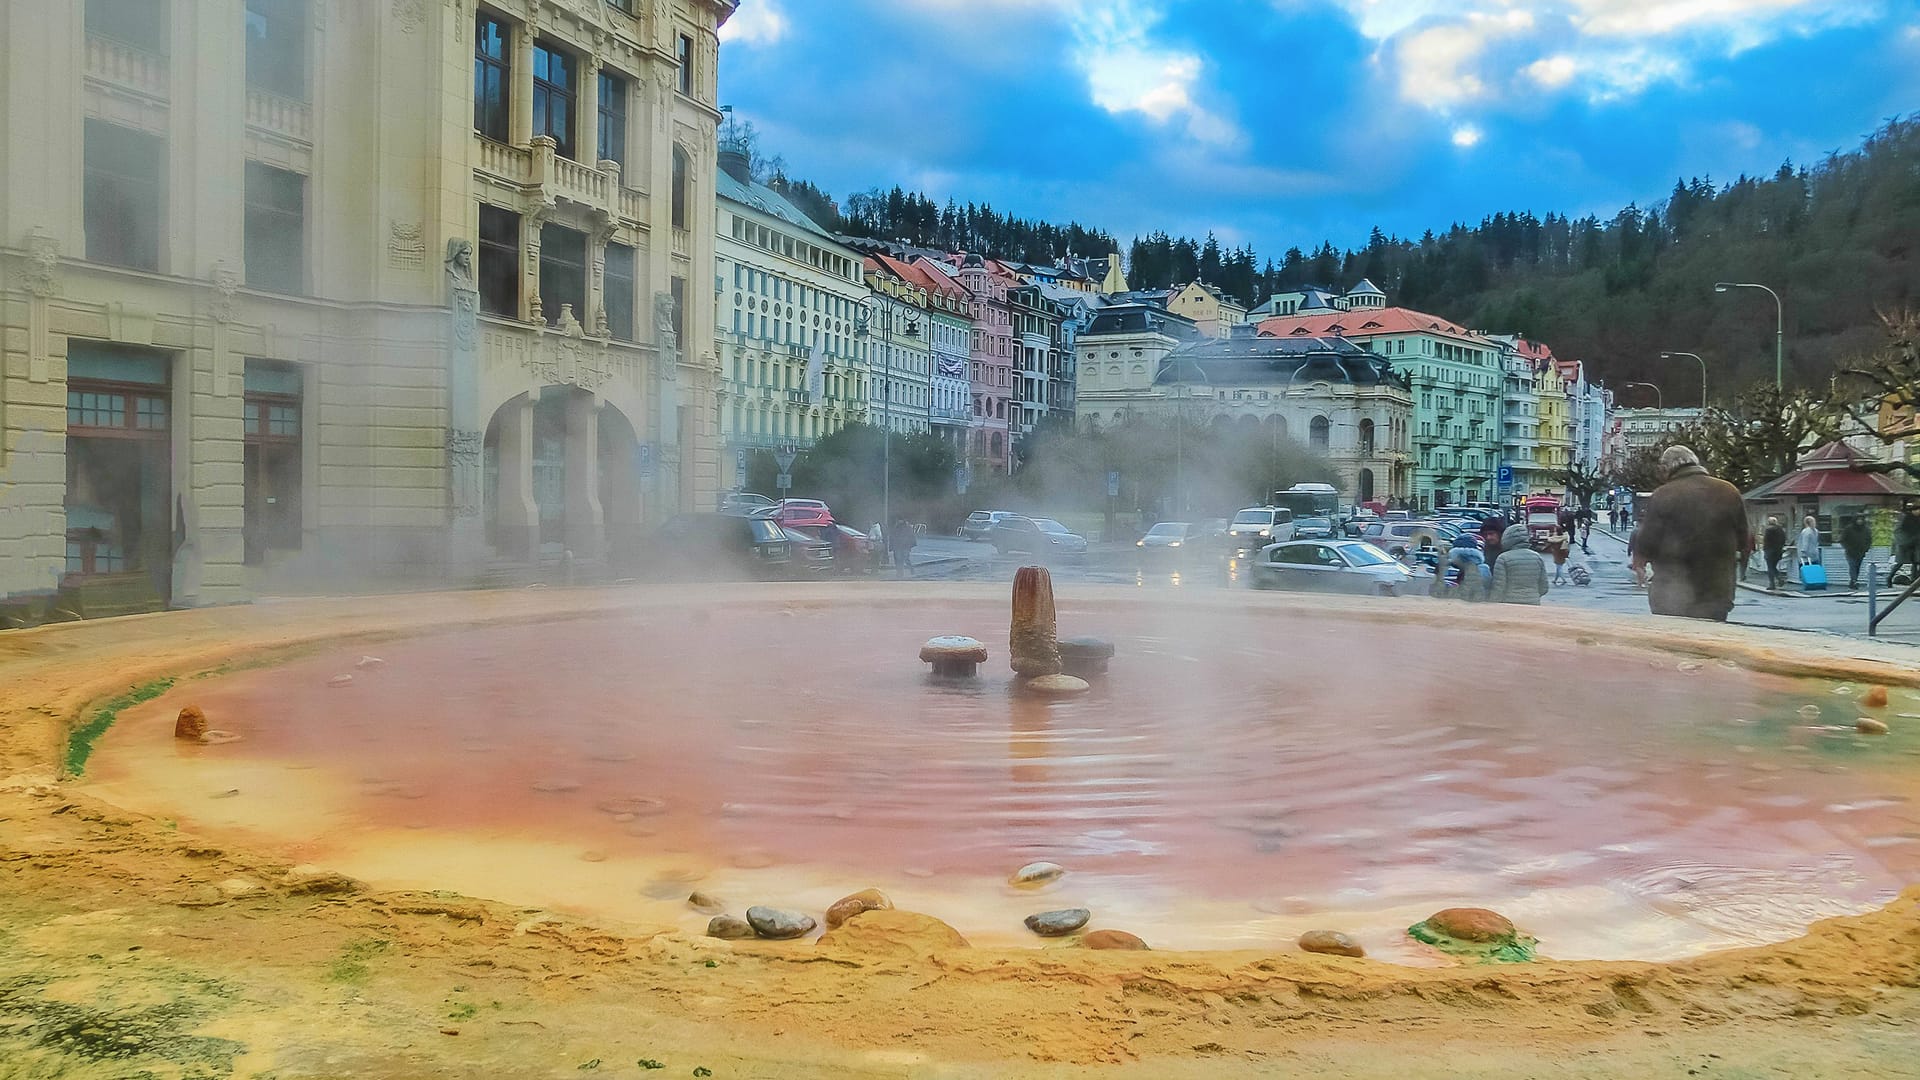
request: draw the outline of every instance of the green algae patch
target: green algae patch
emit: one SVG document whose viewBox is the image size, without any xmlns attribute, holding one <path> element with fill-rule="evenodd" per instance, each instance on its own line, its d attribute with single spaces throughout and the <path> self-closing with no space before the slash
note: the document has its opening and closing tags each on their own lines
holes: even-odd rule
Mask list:
<svg viewBox="0 0 1920 1080">
<path fill-rule="evenodd" d="M 69 736 L 65 764 L 67 773 L 74 776 L 81 775 L 97 741 L 113 724 L 124 710 L 158 697 L 174 686 L 175 678 L 166 677 L 138 685 L 98 706 L 84 723 L 73 729 Z"/>
<path fill-rule="evenodd" d="M 1516 933 L 1487 941 L 1472 941 L 1456 938 L 1430 926 L 1427 920 L 1411 925 L 1406 932 L 1416 940 L 1435 947 L 1448 954 L 1485 963 L 1525 963 L 1536 959 L 1537 939 Z"/>
</svg>

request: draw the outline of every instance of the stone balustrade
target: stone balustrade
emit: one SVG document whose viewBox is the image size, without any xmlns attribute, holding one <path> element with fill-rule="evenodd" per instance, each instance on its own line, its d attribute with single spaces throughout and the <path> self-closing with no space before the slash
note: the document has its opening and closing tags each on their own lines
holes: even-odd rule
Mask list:
<svg viewBox="0 0 1920 1080">
<path fill-rule="evenodd" d="M 169 96 L 169 64 L 166 57 L 147 52 L 100 35 L 87 35 L 85 52 L 86 76 L 156 101 L 166 101 Z"/>
</svg>

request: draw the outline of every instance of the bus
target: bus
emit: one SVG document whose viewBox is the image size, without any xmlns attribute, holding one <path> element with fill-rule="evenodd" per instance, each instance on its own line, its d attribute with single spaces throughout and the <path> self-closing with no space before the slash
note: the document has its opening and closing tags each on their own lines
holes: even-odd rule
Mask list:
<svg viewBox="0 0 1920 1080">
<path fill-rule="evenodd" d="M 1309 517 L 1322 517 L 1333 519 L 1339 516 L 1340 502 L 1337 490 L 1331 485 L 1320 483 L 1297 483 L 1288 489 L 1274 492 L 1269 505 L 1290 510 L 1296 520 Z"/>
</svg>

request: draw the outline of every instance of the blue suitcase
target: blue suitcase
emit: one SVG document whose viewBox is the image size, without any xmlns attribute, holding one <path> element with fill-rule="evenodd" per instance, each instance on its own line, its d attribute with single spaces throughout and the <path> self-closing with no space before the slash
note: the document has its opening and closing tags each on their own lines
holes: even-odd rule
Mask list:
<svg viewBox="0 0 1920 1080">
<path fill-rule="evenodd" d="M 1826 571 L 1823 565 L 1816 563 L 1811 563 L 1800 566 L 1800 577 L 1803 588 L 1808 591 L 1824 591 L 1828 586 L 1828 579 Z"/>
</svg>

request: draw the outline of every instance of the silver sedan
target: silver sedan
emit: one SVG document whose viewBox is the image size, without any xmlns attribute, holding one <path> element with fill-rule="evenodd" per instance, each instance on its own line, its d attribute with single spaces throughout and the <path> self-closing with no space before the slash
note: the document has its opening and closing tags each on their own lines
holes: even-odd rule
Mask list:
<svg viewBox="0 0 1920 1080">
<path fill-rule="evenodd" d="M 1414 574 L 1370 543 L 1348 540 L 1326 541 L 1293 541 L 1265 546 L 1251 565 L 1251 585 L 1256 588 L 1392 596 L 1402 593 Z"/>
</svg>

